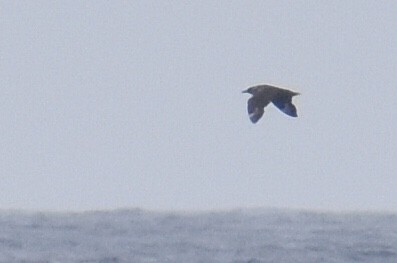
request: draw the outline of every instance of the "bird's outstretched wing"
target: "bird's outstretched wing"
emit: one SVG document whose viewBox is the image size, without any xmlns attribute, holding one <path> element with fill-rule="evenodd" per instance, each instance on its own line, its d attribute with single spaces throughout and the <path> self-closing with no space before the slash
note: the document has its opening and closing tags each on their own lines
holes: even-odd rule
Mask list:
<svg viewBox="0 0 397 263">
<path fill-rule="evenodd" d="M 273 99 L 272 102 L 273 104 L 283 112 L 288 115 L 292 117 L 297 117 L 297 112 L 296 108 L 292 103 L 292 97 L 290 96 L 284 96 L 286 97 L 281 97 Z"/>
<path fill-rule="evenodd" d="M 254 123 L 255 123 L 263 116 L 264 112 L 264 106 L 262 102 L 261 104 L 259 100 L 255 99 L 255 97 L 251 97 L 248 101 L 247 109 L 248 111 L 249 117 L 253 124 Z"/>
</svg>

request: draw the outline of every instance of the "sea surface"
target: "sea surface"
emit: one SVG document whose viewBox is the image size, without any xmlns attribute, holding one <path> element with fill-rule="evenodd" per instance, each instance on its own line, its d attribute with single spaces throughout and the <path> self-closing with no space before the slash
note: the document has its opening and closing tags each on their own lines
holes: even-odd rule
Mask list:
<svg viewBox="0 0 397 263">
<path fill-rule="evenodd" d="M 242 209 L 223 212 L 154 212 L 137 209 L 121 210 L 73 213 L 64 213 L 0 211 L 0 262 L 69 262 L 92 263 L 141 262 L 204 262 L 259 263 L 272 262 L 276 263 L 345 262 L 372 262 L 397 263 L 397 214 L 389 213 L 339 213 L 291 210 L 267 209 Z"/>
</svg>

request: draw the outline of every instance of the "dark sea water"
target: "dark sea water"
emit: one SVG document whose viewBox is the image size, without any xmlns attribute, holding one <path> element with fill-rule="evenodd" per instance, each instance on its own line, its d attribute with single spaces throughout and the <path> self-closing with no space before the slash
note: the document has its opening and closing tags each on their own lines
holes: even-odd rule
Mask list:
<svg viewBox="0 0 397 263">
<path fill-rule="evenodd" d="M 275 209 L 235 210 L 227 212 L 184 213 L 152 212 L 137 209 L 102 212 L 64 213 L 34 213 L 1 211 L 0 216 L 0 262 L 70 262 L 93 263 L 140 262 L 220 262 L 243 263 L 281 262 L 295 263 L 300 262 L 397 262 L 397 214 L 385 213 L 329 213 Z"/>
</svg>

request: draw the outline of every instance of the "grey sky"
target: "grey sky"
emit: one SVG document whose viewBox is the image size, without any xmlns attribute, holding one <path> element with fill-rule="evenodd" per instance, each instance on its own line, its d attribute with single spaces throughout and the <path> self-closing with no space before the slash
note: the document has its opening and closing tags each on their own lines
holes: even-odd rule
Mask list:
<svg viewBox="0 0 397 263">
<path fill-rule="evenodd" d="M 326 209 L 397 210 L 397 142 L 395 138 L 397 131 L 395 104 L 397 100 L 397 1 L 280 1 L 0 1 L 0 73 L 1 85 L 0 108 L 0 208 L 73 210 L 136 207 L 152 209 L 225 209 L 239 207 L 284 207 Z M 240 92 L 244 89 L 257 83 L 271 83 L 302 93 L 294 99 L 300 118 L 289 118 L 273 106 L 266 107 L 264 117 L 255 125 L 250 122 L 246 110 L 247 95 Z"/>
</svg>

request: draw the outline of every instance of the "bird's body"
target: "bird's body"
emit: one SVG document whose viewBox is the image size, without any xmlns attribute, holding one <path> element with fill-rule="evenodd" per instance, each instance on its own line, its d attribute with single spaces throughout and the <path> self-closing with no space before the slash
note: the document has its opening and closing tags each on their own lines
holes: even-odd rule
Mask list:
<svg viewBox="0 0 397 263">
<path fill-rule="evenodd" d="M 300 94 L 299 93 L 284 89 L 269 85 L 258 85 L 249 88 L 242 93 L 251 93 L 253 95 L 248 101 L 247 107 L 249 116 L 251 121 L 255 123 L 261 118 L 264 112 L 264 108 L 271 102 L 278 108 L 286 114 L 293 117 L 297 117 L 296 107 L 292 103 L 292 97 Z"/>
</svg>

